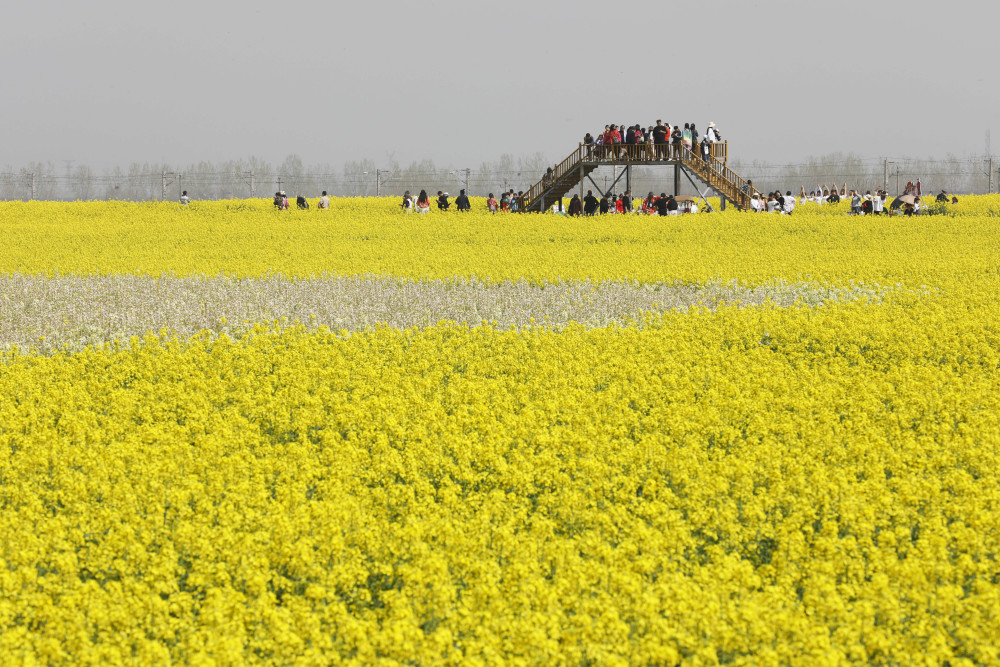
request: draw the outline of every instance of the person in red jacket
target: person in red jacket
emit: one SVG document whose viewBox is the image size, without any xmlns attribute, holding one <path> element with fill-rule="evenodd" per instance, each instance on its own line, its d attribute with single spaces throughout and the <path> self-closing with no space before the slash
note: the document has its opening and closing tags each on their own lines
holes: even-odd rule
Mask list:
<svg viewBox="0 0 1000 667">
<path fill-rule="evenodd" d="M 620 157 L 621 151 L 622 135 L 617 125 L 612 124 L 611 127 L 612 147 L 613 153 L 616 159 Z"/>
</svg>

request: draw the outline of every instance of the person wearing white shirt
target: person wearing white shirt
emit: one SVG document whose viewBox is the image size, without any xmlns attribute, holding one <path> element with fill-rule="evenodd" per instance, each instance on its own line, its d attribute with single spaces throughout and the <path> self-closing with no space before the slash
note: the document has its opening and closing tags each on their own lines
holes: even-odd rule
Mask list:
<svg viewBox="0 0 1000 667">
<path fill-rule="evenodd" d="M 712 143 L 716 142 L 721 141 L 721 137 L 714 122 L 709 122 L 708 127 L 705 133 L 706 139 Z"/>
<path fill-rule="evenodd" d="M 786 192 L 784 200 L 784 208 L 783 213 L 791 215 L 796 205 L 797 201 L 792 195 L 790 190 Z"/>
</svg>

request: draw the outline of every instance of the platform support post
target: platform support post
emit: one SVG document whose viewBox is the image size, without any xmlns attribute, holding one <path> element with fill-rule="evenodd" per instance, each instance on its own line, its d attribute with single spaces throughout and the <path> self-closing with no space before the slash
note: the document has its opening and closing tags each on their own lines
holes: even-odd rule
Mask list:
<svg viewBox="0 0 1000 667">
<path fill-rule="evenodd" d="M 674 197 L 679 196 L 680 192 L 680 170 L 681 168 L 679 163 L 674 163 Z"/>
</svg>

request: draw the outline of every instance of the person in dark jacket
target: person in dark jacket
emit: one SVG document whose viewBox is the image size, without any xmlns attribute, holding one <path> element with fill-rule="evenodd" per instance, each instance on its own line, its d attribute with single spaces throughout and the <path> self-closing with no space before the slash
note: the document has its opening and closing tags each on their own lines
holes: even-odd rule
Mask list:
<svg viewBox="0 0 1000 667">
<path fill-rule="evenodd" d="M 460 194 L 455 201 L 456 207 L 458 211 L 471 211 L 471 205 L 469 199 L 466 195 L 465 189 L 461 189 Z"/>
<path fill-rule="evenodd" d="M 600 200 L 599 205 L 599 209 L 601 214 L 607 214 L 609 211 L 609 199 L 605 194 Z"/>
<path fill-rule="evenodd" d="M 587 196 L 584 199 L 584 213 L 589 216 L 594 214 L 598 207 L 599 202 L 596 197 L 594 197 L 591 190 L 588 190 Z"/>
<path fill-rule="evenodd" d="M 571 216 L 575 216 L 580 217 L 583 213 L 583 206 L 581 201 L 578 195 L 574 195 L 572 198 L 568 208 L 568 214 Z"/>
<path fill-rule="evenodd" d="M 655 200 L 655 205 L 657 212 L 658 216 L 666 216 L 668 213 L 668 201 L 667 197 L 665 193 L 661 193 L 660 197 Z"/>
<path fill-rule="evenodd" d="M 308 209 L 309 205 L 304 196 L 300 195 L 296 199 L 296 204 L 298 209 L 303 210 Z"/>
<path fill-rule="evenodd" d="M 672 156 L 676 158 L 680 156 L 683 137 L 683 131 L 675 124 L 671 136 L 671 144 Z"/>
<path fill-rule="evenodd" d="M 666 207 L 668 214 L 675 214 L 678 209 L 678 202 L 672 194 L 668 199 Z"/>
<path fill-rule="evenodd" d="M 442 191 L 438 191 L 438 196 L 437 203 L 439 210 L 447 211 L 450 205 L 448 201 L 448 193 L 443 193 Z"/>
</svg>

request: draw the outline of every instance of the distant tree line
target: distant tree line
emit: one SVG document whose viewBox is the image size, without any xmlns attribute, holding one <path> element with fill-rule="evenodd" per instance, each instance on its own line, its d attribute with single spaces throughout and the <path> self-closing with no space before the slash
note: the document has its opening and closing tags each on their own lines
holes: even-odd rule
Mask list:
<svg viewBox="0 0 1000 667">
<path fill-rule="evenodd" d="M 97 171 L 86 165 L 58 167 L 51 162 L 36 162 L 17 168 L 9 166 L 0 173 L 0 200 L 126 200 L 130 201 L 177 200 L 184 189 L 195 199 L 269 198 L 279 189 L 296 196 L 317 197 L 324 189 L 334 196 L 398 196 L 408 189 L 412 194 L 424 189 L 433 194 L 440 190 L 455 194 L 464 187 L 474 196 L 529 189 L 553 163 L 542 153 L 518 157 L 506 153 L 495 160 L 482 162 L 477 168 L 440 167 L 428 158 L 402 167 L 391 155 L 379 162 L 369 159 L 345 162 L 338 168 L 329 163 L 306 165 L 298 155 L 290 155 L 278 165 L 255 157 L 218 163 L 204 162 L 187 165 L 147 162 Z M 745 178 L 750 178 L 760 191 L 812 189 L 825 185 L 848 183 L 848 187 L 871 191 L 886 185 L 893 194 L 908 181 L 921 180 L 924 192 L 982 193 L 999 190 L 1000 160 L 982 156 L 948 157 L 941 159 L 895 158 L 863 158 L 853 154 L 835 153 L 796 164 L 777 164 L 732 160 L 728 165 Z M 634 167 L 629 184 L 634 195 L 673 191 L 673 169 Z M 584 190 L 625 192 L 625 177 L 613 183 L 622 170 L 603 166 L 584 182 Z M 682 178 L 681 194 L 694 194 L 704 187 Z"/>
</svg>

